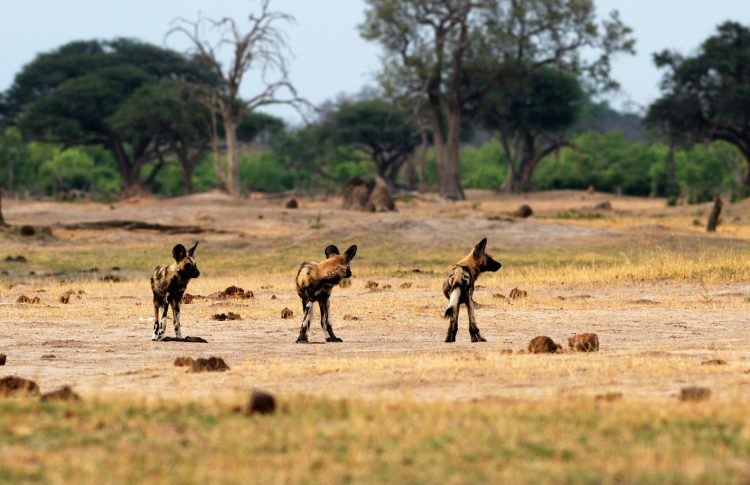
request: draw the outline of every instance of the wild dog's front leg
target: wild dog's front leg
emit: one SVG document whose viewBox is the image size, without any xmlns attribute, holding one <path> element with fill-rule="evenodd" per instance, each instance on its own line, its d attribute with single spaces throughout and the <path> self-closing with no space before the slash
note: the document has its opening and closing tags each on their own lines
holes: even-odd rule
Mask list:
<svg viewBox="0 0 750 485">
<path fill-rule="evenodd" d="M 469 330 L 471 337 L 471 342 L 486 342 L 486 339 L 480 335 L 480 332 L 476 324 L 474 312 L 474 304 L 472 298 L 469 298 L 467 304 L 467 310 L 469 321 Z"/>
<path fill-rule="evenodd" d="M 307 334 L 311 322 L 313 310 L 313 301 L 303 299 L 302 303 L 304 315 L 300 330 L 300 333 L 296 343 L 308 343 L 308 339 Z"/>
<path fill-rule="evenodd" d="M 459 303 L 455 308 L 455 310 L 450 317 L 448 331 L 447 336 L 445 342 L 450 343 L 455 342 L 457 332 L 458 328 L 458 320 L 460 307 Z"/>
<path fill-rule="evenodd" d="M 174 322 L 173 323 L 175 332 L 175 336 L 178 340 L 182 338 L 181 330 L 180 315 L 180 306 L 181 294 L 179 297 L 171 300 L 170 304 L 172 308 Z"/>
<path fill-rule="evenodd" d="M 334 335 L 332 327 L 329 320 L 330 314 L 330 297 L 324 297 L 323 299 L 319 300 L 319 304 L 321 313 L 321 325 L 324 331 L 327 335 L 326 340 L 328 342 L 342 342 L 342 340 Z"/>
</svg>

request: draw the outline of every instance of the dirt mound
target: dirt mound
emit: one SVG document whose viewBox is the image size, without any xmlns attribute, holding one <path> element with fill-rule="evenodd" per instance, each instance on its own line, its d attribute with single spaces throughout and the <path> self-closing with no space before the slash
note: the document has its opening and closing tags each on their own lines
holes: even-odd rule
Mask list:
<svg viewBox="0 0 750 485">
<path fill-rule="evenodd" d="M 284 319 L 288 319 L 293 318 L 294 314 L 292 310 L 287 307 L 286 307 L 282 309 L 281 314 L 281 318 Z"/>
<path fill-rule="evenodd" d="M 219 357 L 211 357 L 207 359 L 201 358 L 195 360 L 190 367 L 190 372 L 194 373 L 205 372 L 220 372 L 227 371 L 230 369 L 223 359 Z"/>
<path fill-rule="evenodd" d="M 288 209 L 295 209 L 299 208 L 299 204 L 296 198 L 290 198 L 284 203 L 284 207 Z"/>
<path fill-rule="evenodd" d="M 263 391 L 253 390 L 245 410 L 245 414 L 250 415 L 257 413 L 260 414 L 273 414 L 276 409 L 276 401 L 274 395 Z"/>
<path fill-rule="evenodd" d="M 207 298 L 215 300 L 230 300 L 245 299 L 254 298 L 254 293 L 250 290 L 245 291 L 245 290 L 239 287 L 233 285 L 233 286 L 228 287 L 224 290 L 210 294 Z"/>
<path fill-rule="evenodd" d="M 71 290 L 67 290 L 59 299 L 60 303 L 64 304 L 68 304 L 70 300 L 70 297 L 75 294 L 75 291 Z"/>
<path fill-rule="evenodd" d="M 0 366 L 4 366 L 6 364 L 6 360 L 7 358 L 5 354 L 0 354 Z"/>
<path fill-rule="evenodd" d="M 6 376 L 0 380 L 0 396 L 37 396 L 39 393 L 39 386 L 33 381 L 15 376 Z"/>
<path fill-rule="evenodd" d="M 519 206 L 512 214 L 513 217 L 523 218 L 527 218 L 533 215 L 533 211 L 531 207 L 526 204 Z"/>
<path fill-rule="evenodd" d="M 25 295 L 20 295 L 16 300 L 15 302 L 19 304 L 37 304 L 41 303 L 41 301 L 40 297 L 36 296 L 30 298 Z"/>
<path fill-rule="evenodd" d="M 10 255 L 5 257 L 4 261 L 6 262 L 10 262 L 23 263 L 27 262 L 27 258 L 22 255 L 10 256 Z"/>
<path fill-rule="evenodd" d="M 609 393 L 597 394 L 595 397 L 595 401 L 611 402 L 620 400 L 624 397 L 622 392 L 607 392 Z"/>
<path fill-rule="evenodd" d="M 396 210 L 395 203 L 387 184 L 381 177 L 376 176 L 371 180 L 365 180 L 359 177 L 355 177 L 348 182 L 344 192 L 342 208 L 349 210 L 356 210 L 370 212 L 384 212 Z"/>
<path fill-rule="evenodd" d="M 378 282 L 373 281 L 369 280 L 371 281 L 367 281 L 365 287 L 367 289 L 373 290 L 378 288 L 379 284 Z"/>
<path fill-rule="evenodd" d="M 528 351 L 535 354 L 538 353 L 556 353 L 562 350 L 562 346 L 556 343 L 550 338 L 546 336 L 537 336 L 530 341 L 528 345 Z"/>
<path fill-rule="evenodd" d="M 710 360 L 706 360 L 701 363 L 703 365 L 727 365 L 727 361 L 722 359 L 708 359 Z"/>
<path fill-rule="evenodd" d="M 519 299 L 527 297 L 528 295 L 527 291 L 515 287 L 515 288 L 510 291 L 509 296 L 512 299 Z"/>
<path fill-rule="evenodd" d="M 55 390 L 41 395 L 40 398 L 43 401 L 57 400 L 64 401 L 81 401 L 81 397 L 77 393 L 73 391 L 71 387 L 66 385 Z"/>
<path fill-rule="evenodd" d="M 174 360 L 173 365 L 179 367 L 192 367 L 192 366 L 195 362 L 196 361 L 192 358 L 188 357 L 178 357 Z"/>
<path fill-rule="evenodd" d="M 698 402 L 703 401 L 710 399 L 711 395 L 711 390 L 707 388 L 703 387 L 695 386 L 689 386 L 681 389 L 680 393 L 679 398 L 682 401 Z"/>
<path fill-rule="evenodd" d="M 241 320 L 241 316 L 238 314 L 230 311 L 225 314 L 226 313 L 219 313 L 215 314 L 211 317 L 213 321 L 214 320 L 218 321 L 237 320 Z"/>
<path fill-rule="evenodd" d="M 599 350 L 599 344 L 598 335 L 595 333 L 584 333 L 573 336 L 568 339 L 569 347 L 575 351 L 586 352 L 595 352 Z"/>
</svg>

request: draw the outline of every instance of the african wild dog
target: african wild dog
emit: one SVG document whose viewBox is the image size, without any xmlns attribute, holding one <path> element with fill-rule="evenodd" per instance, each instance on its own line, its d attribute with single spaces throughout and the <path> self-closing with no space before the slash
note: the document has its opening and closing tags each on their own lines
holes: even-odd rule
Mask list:
<svg viewBox="0 0 750 485">
<path fill-rule="evenodd" d="M 330 244 L 325 250 L 326 259 L 320 263 L 306 262 L 301 265 L 296 276 L 296 288 L 301 299 L 304 314 L 299 336 L 296 343 L 308 343 L 307 333 L 309 329 L 313 314 L 313 305 L 317 301 L 319 305 L 321 314 L 321 325 L 326 334 L 326 342 L 342 342 L 342 340 L 334 335 L 330 320 L 330 297 L 332 288 L 338 284 L 342 279 L 351 277 L 350 262 L 355 257 L 357 250 L 357 245 L 350 246 L 341 256 L 337 247 Z"/>
<path fill-rule="evenodd" d="M 445 312 L 444 317 L 450 319 L 447 336 L 445 342 L 455 342 L 458 326 L 459 307 L 463 303 L 467 309 L 469 320 L 469 330 L 472 342 L 483 342 L 487 340 L 481 336 L 475 321 L 473 295 L 475 281 L 482 272 L 490 271 L 494 272 L 501 268 L 501 263 L 496 261 L 489 255 L 485 253 L 487 239 L 483 238 L 466 257 L 454 264 L 448 277 L 443 286 L 444 296 L 449 299 L 449 305 Z"/>
<path fill-rule="evenodd" d="M 156 267 L 151 278 L 151 284 L 155 314 L 154 330 L 152 340 L 160 340 L 164 338 L 166 327 L 165 321 L 168 310 L 168 305 L 172 307 L 174 322 L 174 326 L 176 338 L 181 339 L 180 320 L 180 302 L 191 278 L 197 278 L 200 274 L 194 259 L 194 253 L 198 243 L 197 241 L 188 251 L 181 243 L 174 246 L 172 252 L 175 262 L 169 265 L 160 265 Z M 161 306 L 163 311 L 160 322 L 159 316 Z"/>
</svg>

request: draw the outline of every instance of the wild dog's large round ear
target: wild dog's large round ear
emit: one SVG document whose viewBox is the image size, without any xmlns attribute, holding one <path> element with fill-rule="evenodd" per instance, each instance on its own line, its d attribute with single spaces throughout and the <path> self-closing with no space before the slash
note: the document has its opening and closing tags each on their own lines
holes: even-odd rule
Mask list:
<svg viewBox="0 0 750 485">
<path fill-rule="evenodd" d="M 484 253 L 486 248 L 487 240 L 486 236 L 475 246 L 474 251 L 474 256 L 478 256 Z"/>
<path fill-rule="evenodd" d="M 330 245 L 325 248 L 325 258 L 329 258 L 333 255 L 339 255 L 340 253 L 338 248 L 334 245 Z"/>
<path fill-rule="evenodd" d="M 357 246 L 355 245 L 351 245 L 345 252 L 345 257 L 347 262 L 351 261 L 355 256 L 357 252 Z"/>
<path fill-rule="evenodd" d="M 188 254 L 191 258 L 193 256 L 196 248 L 197 248 L 199 241 L 196 241 L 194 245 L 188 250 Z"/>
<path fill-rule="evenodd" d="M 176 245 L 175 245 L 172 251 L 173 258 L 178 262 L 185 258 L 187 253 L 186 249 L 182 244 L 178 244 Z"/>
</svg>

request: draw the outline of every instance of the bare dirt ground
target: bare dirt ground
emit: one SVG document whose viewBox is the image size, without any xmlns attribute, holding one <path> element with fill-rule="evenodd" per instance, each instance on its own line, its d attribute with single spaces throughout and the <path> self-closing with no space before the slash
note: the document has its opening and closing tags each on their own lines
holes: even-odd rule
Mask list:
<svg viewBox="0 0 750 485">
<path fill-rule="evenodd" d="M 282 394 L 310 394 L 333 397 L 413 398 L 418 400 L 531 399 L 554 396 L 592 396 L 606 392 L 622 392 L 627 400 L 671 400 L 686 384 L 711 387 L 715 401 L 750 398 L 750 337 L 747 245 L 750 229 L 741 205 L 729 205 L 719 235 L 707 235 L 691 221 L 708 212 L 706 206 L 667 208 L 661 199 L 615 198 L 605 194 L 559 192 L 510 197 L 472 191 L 467 202 L 449 203 L 426 198 L 400 202 L 397 214 L 364 214 L 338 210 L 338 199 L 302 200 L 300 210 L 281 209 L 281 201 L 255 197 L 238 201 L 213 193 L 169 200 L 143 199 L 110 205 L 4 201 L 5 218 L 11 225 L 51 226 L 52 234 L 25 238 L 9 230 L 0 237 L 0 351 L 9 357 L 0 374 L 33 378 L 44 390 L 68 383 L 86 397 L 132 395 L 145 399 L 232 399 L 255 386 Z M 198 300 L 182 307 L 183 334 L 207 338 L 207 344 L 150 341 L 153 313 L 148 278 L 155 264 L 168 263 L 172 245 L 201 240 L 197 254 L 202 276 L 189 284 L 188 293 L 205 296 L 233 284 L 254 291 L 254 298 L 240 301 Z M 319 258 L 328 243 L 359 246 L 351 288 L 335 288 L 332 300 L 332 323 L 343 344 L 325 344 L 320 326 L 314 321 L 309 345 L 295 345 L 301 313 L 292 280 L 299 262 Z M 470 344 L 465 313 L 461 315 L 457 344 L 443 344 L 447 323 L 441 318 L 446 302 L 440 289 L 446 271 L 482 237 L 489 237 L 488 251 L 506 266 L 497 273 L 481 277 L 476 294 L 478 323 L 488 343 Z M 597 331 L 602 351 L 592 354 L 530 355 L 518 352 L 536 335 L 547 335 L 565 346 L 571 334 Z M 66 229 L 63 225 L 104 220 L 130 220 L 173 225 L 199 225 L 208 231 L 200 234 L 171 234 L 147 230 Z M 225 373 L 191 374 L 171 364 L 177 356 L 222 356 L 232 369 Z M 731 254 L 727 275 L 699 272 L 703 260 Z M 536 210 L 531 219 L 510 221 L 507 214 L 524 202 Z M 230 311 L 241 314 L 242 320 L 218 322 L 211 315 Z M 513 301 L 506 298 L 513 287 L 526 289 L 529 297 Z M 15 303 L 21 294 L 40 298 L 40 304 Z M 67 305 L 58 301 L 65 290 L 76 291 Z M 592 208 L 605 199 L 612 202 L 612 211 Z M 13 255 L 24 255 L 26 263 L 2 261 Z M 286 306 L 295 312 L 290 320 L 279 317 Z M 376 291 L 364 288 L 370 279 L 380 284 Z M 702 365 L 709 359 L 723 359 L 724 365 Z M 110 274 L 121 281 L 103 281 Z"/>
</svg>

